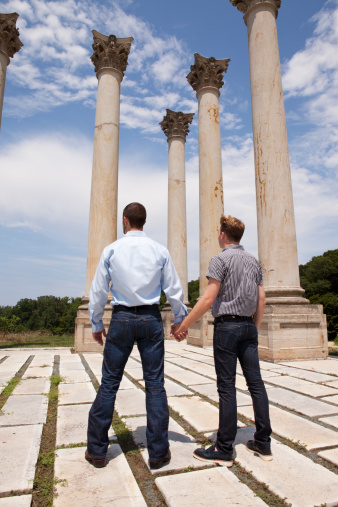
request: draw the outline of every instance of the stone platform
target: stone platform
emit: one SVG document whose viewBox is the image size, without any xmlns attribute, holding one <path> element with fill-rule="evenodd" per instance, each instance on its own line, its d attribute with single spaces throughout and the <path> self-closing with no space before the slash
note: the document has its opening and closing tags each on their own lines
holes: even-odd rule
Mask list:
<svg viewBox="0 0 338 507">
<path fill-rule="evenodd" d="M 163 496 L 163 504 L 171 507 L 223 505 L 250 506 L 274 505 L 281 499 L 294 507 L 338 506 L 338 359 L 308 360 L 275 363 L 261 361 L 262 373 L 268 392 L 273 433 L 272 450 L 274 457 L 273 462 L 265 462 L 245 449 L 245 443 L 254 433 L 252 404 L 240 366 L 237 373 L 238 431 L 235 447 L 235 464 L 231 469 L 206 464 L 193 458 L 192 453 L 197 446 L 195 438 L 203 436 L 214 441 L 218 423 L 217 393 L 211 348 L 201 348 L 173 341 L 166 341 L 165 373 L 168 402 L 173 411 L 169 426 L 169 435 L 172 454 L 172 461 L 159 470 L 151 472 L 155 485 Z M 50 388 L 49 378 L 56 358 L 62 381 L 59 385 L 55 467 L 56 491 L 54 506 L 60 507 L 84 505 L 100 507 L 104 505 L 133 506 L 159 505 L 145 500 L 138 483 L 112 429 L 107 466 L 103 469 L 96 469 L 84 460 L 87 415 L 96 393 L 92 383 L 101 380 L 102 353 L 72 354 L 69 348 L 56 349 L 22 349 L 0 350 L 0 384 L 2 389 L 25 364 L 21 382 L 15 388 L 2 409 L 0 417 L 0 507 L 19 506 L 31 507 L 35 469 L 40 447 L 43 426 L 47 415 L 47 395 Z M 131 432 L 146 465 L 148 461 L 145 436 L 146 420 L 144 385 L 139 353 L 135 347 L 126 367 L 125 374 L 117 395 L 116 410 Z M 271 496 L 260 498 L 263 483 L 269 490 Z M 251 480 L 242 479 L 247 475 Z"/>
</svg>

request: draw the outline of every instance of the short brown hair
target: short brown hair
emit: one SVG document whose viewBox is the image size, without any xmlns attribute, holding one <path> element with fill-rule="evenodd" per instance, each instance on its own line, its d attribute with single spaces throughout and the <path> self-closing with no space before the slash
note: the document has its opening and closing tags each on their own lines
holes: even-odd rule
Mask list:
<svg viewBox="0 0 338 507">
<path fill-rule="evenodd" d="M 144 226 L 146 219 L 146 209 L 142 204 L 135 202 L 129 204 L 124 208 L 123 213 L 123 217 L 126 217 L 129 221 L 131 227 L 134 228 L 140 229 Z"/>
<path fill-rule="evenodd" d="M 226 216 L 222 215 L 220 219 L 220 228 L 221 232 L 224 232 L 229 240 L 237 242 L 241 242 L 240 241 L 244 233 L 245 227 L 244 223 L 240 220 L 231 216 Z"/>
</svg>

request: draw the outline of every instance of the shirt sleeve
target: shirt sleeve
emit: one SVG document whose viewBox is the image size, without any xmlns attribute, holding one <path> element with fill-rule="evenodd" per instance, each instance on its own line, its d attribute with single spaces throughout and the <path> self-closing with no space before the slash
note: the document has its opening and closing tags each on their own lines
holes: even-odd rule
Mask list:
<svg viewBox="0 0 338 507">
<path fill-rule="evenodd" d="M 207 276 L 207 279 L 212 278 L 222 283 L 225 277 L 226 268 L 224 264 L 221 259 L 217 256 L 216 256 L 211 259 L 211 260 L 209 264 Z"/>
<path fill-rule="evenodd" d="M 161 283 L 162 288 L 171 306 L 171 309 L 174 315 L 174 323 L 181 323 L 187 315 L 187 309 L 183 302 L 184 300 L 184 295 L 181 283 L 176 271 L 170 255 L 167 251 L 167 256 L 162 270 Z"/>
<path fill-rule="evenodd" d="M 109 270 L 109 256 L 107 259 L 104 251 L 103 250 L 91 287 L 89 297 L 89 303 L 88 308 L 90 320 L 92 323 L 92 332 L 98 332 L 104 329 L 102 318 L 103 317 L 104 309 L 108 299 L 109 285 L 111 281 Z"/>
</svg>

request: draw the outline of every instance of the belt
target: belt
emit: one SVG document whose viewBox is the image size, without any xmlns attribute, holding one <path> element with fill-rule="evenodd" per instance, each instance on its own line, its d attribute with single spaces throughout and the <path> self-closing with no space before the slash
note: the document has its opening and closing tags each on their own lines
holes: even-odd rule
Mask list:
<svg viewBox="0 0 338 507">
<path fill-rule="evenodd" d="M 154 304 L 152 305 L 147 305 L 131 306 L 131 307 L 124 305 L 114 305 L 113 308 L 113 313 L 121 311 L 131 313 L 137 313 L 140 311 L 148 310 L 151 311 L 155 311 L 153 310 L 159 311 L 159 306 L 158 304 Z"/>
<path fill-rule="evenodd" d="M 253 317 L 251 316 L 247 316 L 229 315 L 223 315 L 219 316 L 214 319 L 214 323 L 239 321 L 246 322 L 251 322 L 253 321 Z"/>
</svg>

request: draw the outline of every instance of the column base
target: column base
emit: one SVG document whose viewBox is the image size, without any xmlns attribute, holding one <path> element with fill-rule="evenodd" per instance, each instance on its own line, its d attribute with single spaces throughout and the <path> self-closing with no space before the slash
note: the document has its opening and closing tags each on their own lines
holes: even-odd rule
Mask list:
<svg viewBox="0 0 338 507">
<path fill-rule="evenodd" d="M 193 345 L 202 347 L 213 346 L 214 319 L 210 311 L 208 311 L 197 321 L 189 328 L 187 339 L 187 343 Z"/>
<path fill-rule="evenodd" d="M 264 316 L 259 331 L 259 358 L 271 361 L 310 359 L 326 358 L 328 355 L 328 348 L 326 316 L 323 312 L 323 305 L 311 305 L 305 298 L 300 304 L 285 297 L 285 302 L 281 301 L 275 302 L 275 298 L 267 298 L 267 304 L 265 308 Z"/>
<path fill-rule="evenodd" d="M 77 316 L 75 320 L 75 330 L 74 347 L 76 352 L 103 352 L 103 347 L 96 342 L 94 340 L 92 336 L 92 325 L 89 318 L 88 309 L 89 297 L 84 297 L 82 301 L 83 303 L 78 309 Z M 107 332 L 109 326 L 112 313 L 112 308 L 108 301 L 104 309 L 103 322 Z M 106 339 L 103 337 L 104 343 Z"/>
</svg>

